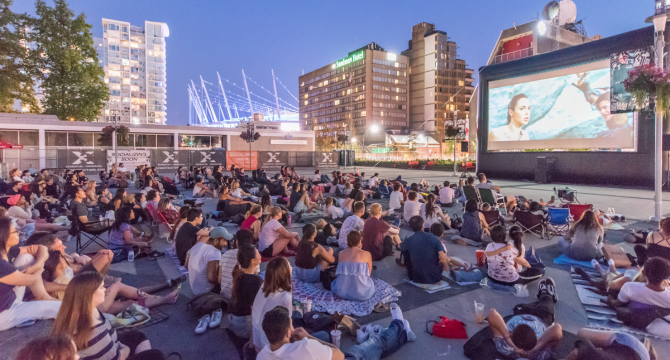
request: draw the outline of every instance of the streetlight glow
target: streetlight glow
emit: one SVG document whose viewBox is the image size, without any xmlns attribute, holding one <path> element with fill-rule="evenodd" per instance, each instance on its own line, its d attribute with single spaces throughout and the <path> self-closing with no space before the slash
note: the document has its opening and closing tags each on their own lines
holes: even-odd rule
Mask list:
<svg viewBox="0 0 670 360">
<path fill-rule="evenodd" d="M 374 133 L 378 132 L 378 128 L 379 129 L 377 125 L 372 125 L 369 130 L 373 133 Z"/>
<path fill-rule="evenodd" d="M 352 138 L 351 141 L 352 143 L 356 143 L 356 138 Z"/>
</svg>

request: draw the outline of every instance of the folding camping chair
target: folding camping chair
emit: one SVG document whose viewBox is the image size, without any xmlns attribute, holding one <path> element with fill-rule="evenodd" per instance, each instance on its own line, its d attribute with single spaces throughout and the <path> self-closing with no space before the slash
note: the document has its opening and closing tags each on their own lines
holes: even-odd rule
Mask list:
<svg viewBox="0 0 670 360">
<path fill-rule="evenodd" d="M 484 216 L 485 220 L 489 227 L 491 227 L 495 225 L 499 225 L 504 226 L 504 221 L 501 221 L 501 215 L 499 210 L 493 210 L 489 211 L 481 211 L 481 212 Z"/>
<path fill-rule="evenodd" d="M 480 194 L 474 186 L 463 186 L 463 191 L 465 195 L 466 199 L 466 201 L 470 200 L 474 200 L 478 203 L 476 204 L 481 204 L 482 202 L 482 198 L 481 200 Z"/>
<path fill-rule="evenodd" d="M 106 249 L 108 246 L 108 242 L 102 239 L 100 236 L 111 229 L 111 223 L 107 218 L 102 221 L 96 221 L 82 224 L 78 218 L 70 217 L 71 221 L 76 233 L 76 252 L 79 253 L 84 249 L 93 243 L 95 243 Z M 85 243 L 82 246 L 82 235 L 83 235 Z"/>
<path fill-rule="evenodd" d="M 482 202 L 490 204 L 494 209 L 502 209 L 505 213 L 506 209 L 506 205 L 503 198 L 498 198 L 493 192 L 493 190 L 484 188 L 479 188 L 478 191 Z"/>
<path fill-rule="evenodd" d="M 169 238 L 174 224 L 170 224 L 160 212 L 157 211 L 155 212 L 156 216 L 155 221 L 157 222 L 158 232 L 159 239 L 160 238 L 166 238 L 166 239 L 170 244 L 173 240 Z"/>
<path fill-rule="evenodd" d="M 528 232 L 533 233 L 537 235 L 541 238 L 544 238 L 546 231 L 546 226 L 544 217 L 541 215 L 537 215 L 533 214 L 529 211 L 515 211 L 514 214 L 514 222 L 521 227 L 524 232 Z"/>
<path fill-rule="evenodd" d="M 570 210 L 566 208 L 560 208 L 551 207 L 547 208 L 548 213 L 547 222 L 547 236 L 549 240 L 555 235 L 561 236 L 565 236 L 569 230 L 570 222 Z"/>
<path fill-rule="evenodd" d="M 580 220 L 584 212 L 593 208 L 593 204 L 572 204 L 572 203 L 568 205 L 568 206 L 571 217 L 571 221 L 576 221 Z"/>
</svg>

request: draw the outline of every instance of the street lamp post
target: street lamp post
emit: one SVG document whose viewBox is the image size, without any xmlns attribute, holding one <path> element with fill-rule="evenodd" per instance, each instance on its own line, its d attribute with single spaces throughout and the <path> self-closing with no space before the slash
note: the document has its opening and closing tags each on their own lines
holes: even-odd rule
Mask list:
<svg viewBox="0 0 670 360">
<path fill-rule="evenodd" d="M 378 130 L 378 126 L 377 125 L 373 125 L 368 129 L 366 129 L 363 135 L 363 139 L 362 143 L 363 149 L 365 146 L 365 134 L 369 131 L 370 131 L 374 134 L 375 132 L 376 134 Z"/>
<path fill-rule="evenodd" d="M 111 120 L 114 125 L 114 131 L 113 142 L 114 158 L 114 162 L 118 167 L 118 155 L 117 151 L 118 133 L 117 134 L 118 124 L 120 117 L 117 115 L 111 117 Z"/>
<path fill-rule="evenodd" d="M 458 176 L 457 172 L 456 153 L 456 136 L 454 136 L 453 141 L 453 153 L 454 151 L 453 160 L 453 166 L 454 172 L 451 176 L 457 177 Z M 457 128 L 458 127 L 457 120 L 457 116 L 458 110 L 454 110 L 454 117 L 453 119 L 454 123 L 454 127 Z"/>
<path fill-rule="evenodd" d="M 655 199 L 655 211 L 650 220 L 658 222 L 662 219 L 662 162 L 663 152 L 662 148 L 663 132 L 663 113 L 657 104 L 655 112 Z M 663 68 L 664 52 L 664 32 L 666 27 L 667 17 L 666 13 L 654 17 L 653 20 L 655 31 L 655 42 L 656 66 L 659 70 Z"/>
</svg>

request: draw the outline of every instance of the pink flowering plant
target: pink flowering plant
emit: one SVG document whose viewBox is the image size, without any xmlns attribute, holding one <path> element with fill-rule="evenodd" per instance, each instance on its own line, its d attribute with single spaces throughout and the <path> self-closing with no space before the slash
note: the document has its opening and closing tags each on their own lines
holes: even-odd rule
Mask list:
<svg viewBox="0 0 670 360">
<path fill-rule="evenodd" d="M 624 88 L 632 95 L 636 102 L 638 109 L 642 109 L 645 103 L 649 99 L 654 98 L 656 103 L 656 110 L 665 113 L 670 106 L 670 74 L 663 69 L 657 68 L 653 65 L 645 65 L 635 68 L 628 73 L 628 77 L 624 82 Z"/>
<path fill-rule="evenodd" d="M 250 134 L 247 132 L 245 131 L 241 133 L 240 136 L 243 140 L 248 141 L 250 138 Z M 258 140 L 261 136 L 260 133 L 256 132 L 252 135 L 254 140 Z"/>
</svg>

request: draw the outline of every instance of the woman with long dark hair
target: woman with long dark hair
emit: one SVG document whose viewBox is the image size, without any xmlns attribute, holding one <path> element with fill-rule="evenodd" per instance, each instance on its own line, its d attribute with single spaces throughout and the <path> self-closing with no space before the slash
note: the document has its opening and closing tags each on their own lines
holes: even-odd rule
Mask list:
<svg viewBox="0 0 670 360">
<path fill-rule="evenodd" d="M 111 200 L 110 202 L 113 206 L 113 210 L 116 211 L 123 205 L 125 196 L 126 196 L 126 190 L 123 188 L 118 188 L 114 196 Z"/>
<path fill-rule="evenodd" d="M 25 247 L 18 247 L 19 239 L 18 230 L 13 221 L 8 217 L 1 217 L 0 222 L 0 331 L 9 329 L 30 320 L 55 318 L 59 310 L 61 304 L 46 292 L 41 275 L 44 263 L 48 258 L 48 252 L 45 246 Z M 25 254 L 33 255 L 35 262 L 21 272 L 12 264 L 16 258 Z M 35 300 L 28 302 L 23 302 L 26 286 L 30 289 Z"/>
<path fill-rule="evenodd" d="M 491 130 L 489 134 L 489 141 L 509 141 L 530 140 L 528 133 L 521 128 L 529 123 L 531 111 L 531 105 L 528 97 L 524 94 L 518 94 L 511 99 L 507 111 L 507 124 Z"/>
<path fill-rule="evenodd" d="M 85 272 L 74 277 L 66 289 L 62 305 L 52 329 L 53 335 L 69 336 L 73 339 L 76 346 L 81 360 L 106 359 L 164 359 L 162 353 L 158 350 L 152 350 L 149 341 L 143 333 L 135 330 L 130 330 L 117 334 L 111 324 L 98 309 L 105 300 L 105 289 L 103 285 L 103 276 L 96 272 Z"/>
<path fill-rule="evenodd" d="M 603 255 L 601 250 L 604 232 L 593 210 L 588 210 L 583 213 L 582 218 L 575 222 L 565 237 L 559 237 L 558 242 L 561 246 L 565 255 L 572 259 L 580 261 L 589 261 L 593 259 L 598 259 Z"/>
<path fill-rule="evenodd" d="M 130 207 L 122 207 L 115 213 L 115 221 L 112 225 L 108 239 L 109 248 L 114 254 L 113 264 L 127 259 L 128 253 L 130 251 L 134 251 L 135 246 L 139 251 L 141 253 L 151 253 L 151 245 L 142 239 L 142 235 L 138 236 L 133 235 L 131 220 L 134 219 L 134 213 Z"/>
<path fill-rule="evenodd" d="M 256 247 L 250 244 L 245 244 L 238 249 L 237 256 L 238 263 L 233 270 L 232 296 L 228 312 L 228 317 L 229 329 L 239 337 L 245 339 L 251 337 L 252 323 L 251 317 L 252 313 L 252 305 L 257 294 L 263 283 L 263 279 L 256 274 L 255 270 L 261 261 L 261 257 Z"/>
<path fill-rule="evenodd" d="M 447 229 L 449 229 L 451 223 L 449 218 L 444 216 L 440 206 L 436 204 L 436 197 L 434 194 L 430 194 L 426 199 L 426 203 L 421 205 L 420 215 L 424 220 L 424 228 L 429 230 L 431 226 L 436 223 L 440 223 Z"/>
<path fill-rule="evenodd" d="M 303 227 L 303 235 L 297 247 L 295 264 L 296 268 L 296 279 L 302 281 L 310 283 L 318 283 L 320 280 L 320 271 L 326 269 L 336 260 L 333 254 L 333 249 L 329 247 L 327 250 L 319 244 L 314 241 L 317 234 L 316 227 L 312 224 L 308 224 Z"/>
</svg>

